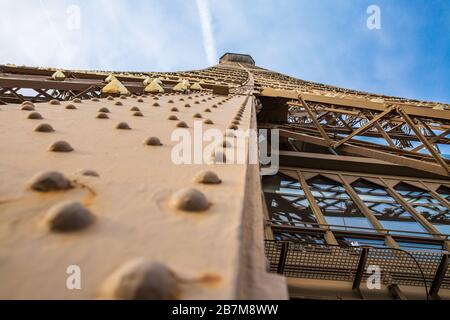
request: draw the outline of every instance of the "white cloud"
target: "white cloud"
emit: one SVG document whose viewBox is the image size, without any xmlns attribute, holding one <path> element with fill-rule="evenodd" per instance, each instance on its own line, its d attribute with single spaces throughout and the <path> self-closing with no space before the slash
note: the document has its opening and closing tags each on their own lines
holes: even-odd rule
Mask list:
<svg viewBox="0 0 450 320">
<path fill-rule="evenodd" d="M 3 14 L 0 20 L 0 63 L 13 63 L 19 65 L 60 67 L 65 68 L 142 71 L 195 69 L 206 67 L 202 46 L 201 27 L 196 6 L 194 1 L 175 0 L 170 2 L 149 1 L 101 0 L 92 1 L 74 0 L 18 0 L 14 1 L 0 0 L 0 4 Z M 67 8 L 72 5 L 80 6 L 81 28 L 77 30 L 70 30 L 67 25 L 68 13 Z"/>
<path fill-rule="evenodd" d="M 228 51 L 252 54 L 258 65 L 304 79 L 364 90 L 399 95 L 409 95 L 425 99 L 429 96 L 438 100 L 448 100 L 448 85 L 445 60 L 447 44 L 444 39 L 449 26 L 441 23 L 439 31 L 424 38 L 423 21 L 416 25 L 411 19 L 418 16 L 412 11 L 386 1 L 379 3 L 383 11 L 382 30 L 367 30 L 366 24 L 368 0 L 361 0 L 356 3 L 347 1 L 263 0 L 244 1 L 232 0 L 173 0 L 169 1 L 151 0 L 0 0 L 2 15 L 0 19 L 0 63 L 7 63 L 80 69 L 147 71 L 168 71 L 200 69 L 217 63 L 217 55 Z M 79 5 L 81 14 L 81 30 L 71 30 L 67 26 L 67 8 L 72 5 Z"/>
<path fill-rule="evenodd" d="M 217 60 L 217 56 L 214 37 L 212 27 L 210 11 L 208 5 L 207 0 L 196 0 L 196 2 L 199 13 L 202 29 L 203 39 L 203 43 L 205 51 L 207 57 L 208 65 L 212 65 L 216 64 Z"/>
</svg>

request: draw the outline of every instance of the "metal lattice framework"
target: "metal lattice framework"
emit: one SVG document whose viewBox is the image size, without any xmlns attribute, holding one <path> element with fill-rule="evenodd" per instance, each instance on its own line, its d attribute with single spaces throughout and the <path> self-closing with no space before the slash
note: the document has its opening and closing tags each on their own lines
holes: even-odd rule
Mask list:
<svg viewBox="0 0 450 320">
<path fill-rule="evenodd" d="M 200 83 L 205 91 L 214 95 L 249 96 L 254 102 L 258 129 L 278 130 L 280 139 L 280 170 L 275 182 L 262 178 L 265 204 L 266 236 L 266 253 L 270 263 L 270 270 L 290 277 L 350 281 L 356 286 L 367 277 L 364 266 L 375 262 L 386 271 L 383 283 L 428 287 L 430 295 L 437 296 L 440 288 L 450 289 L 447 251 L 450 247 L 448 227 L 450 223 L 450 161 L 448 157 L 450 140 L 450 105 L 363 92 L 298 79 L 255 66 L 252 58 L 231 54 L 221 60 L 220 64 L 206 69 L 181 72 L 127 72 L 66 70 L 0 65 L 0 104 L 16 104 L 26 101 L 46 103 L 54 99 L 65 101 L 77 99 L 94 101 L 107 96 L 101 92 L 107 84 L 107 77 L 114 75 L 135 99 L 145 98 L 145 79 L 158 78 L 166 95 L 175 94 L 172 88 L 184 80 Z M 63 71 L 65 78 L 57 80 L 53 77 L 54 71 Z M 411 253 L 400 251 L 406 246 Z M 426 248 L 419 252 L 416 248 Z"/>
<path fill-rule="evenodd" d="M 281 129 L 281 136 L 307 143 L 329 148 L 335 154 L 346 154 L 367 157 L 390 162 L 429 172 L 434 174 L 449 177 L 449 160 L 444 157 L 439 146 L 449 143 L 450 125 L 450 112 L 446 110 L 438 110 L 413 106 L 373 104 L 355 101 L 347 101 L 340 99 L 334 101 L 330 97 L 325 99 L 299 95 L 299 102 L 288 102 L 289 108 L 286 123 L 272 126 Z M 338 108 L 336 103 L 341 103 Z"/>
<path fill-rule="evenodd" d="M 368 263 L 378 263 L 390 278 L 383 279 L 384 284 L 427 286 L 431 296 L 437 296 L 440 287 L 448 289 L 449 280 L 445 277 L 448 261 L 450 214 L 449 192 L 450 180 L 448 149 L 450 134 L 450 106 L 446 104 L 388 96 L 346 89 L 302 80 L 255 67 L 247 69 L 253 76 L 262 104 L 258 116 L 258 128 L 278 131 L 280 138 L 280 170 L 277 177 L 262 177 L 266 210 L 266 253 L 270 262 L 270 270 L 289 277 L 300 278 L 354 281 L 367 278 L 364 269 L 359 269 L 365 246 L 375 247 L 366 252 Z M 416 264 L 407 253 L 402 253 L 401 248 L 410 251 L 424 270 L 425 282 Z"/>
<path fill-rule="evenodd" d="M 217 94 L 227 94 L 231 91 L 238 90 L 248 81 L 248 73 L 238 66 L 222 65 L 211 67 L 206 69 L 182 72 L 123 72 L 58 70 L 64 73 L 66 79 L 60 80 L 53 80 L 52 76 L 56 69 L 48 68 L 20 67 L 8 65 L 0 65 L 0 104 L 19 103 L 26 101 L 37 102 L 43 102 L 55 99 L 66 101 L 76 98 L 87 99 L 102 97 L 101 90 L 106 84 L 105 80 L 109 75 L 113 75 L 133 94 L 142 94 L 144 90 L 143 82 L 146 77 L 159 78 L 166 92 L 170 91 L 181 79 L 196 82 L 201 82 L 202 87 Z"/>
</svg>

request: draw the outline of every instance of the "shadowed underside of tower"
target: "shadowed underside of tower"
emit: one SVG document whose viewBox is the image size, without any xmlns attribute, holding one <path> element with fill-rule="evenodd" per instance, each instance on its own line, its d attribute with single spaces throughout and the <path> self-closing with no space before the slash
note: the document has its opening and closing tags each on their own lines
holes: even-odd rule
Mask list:
<svg viewBox="0 0 450 320">
<path fill-rule="evenodd" d="M 300 80 L 258 67 L 250 55 L 225 53 L 217 66 L 200 70 L 177 72 L 123 72 L 62 70 L 0 65 L 0 252 L 0 298 L 88 299 L 99 298 L 166 298 L 189 299 L 285 298 L 400 299 L 450 298 L 450 279 L 448 257 L 450 226 L 450 190 L 449 163 L 450 105 L 374 94 Z M 260 176 L 261 170 L 275 163 L 220 163 L 217 155 L 250 151 L 249 141 L 238 143 L 237 132 L 250 129 L 269 131 L 268 149 L 279 141 L 279 148 L 271 150 L 271 156 L 280 159 L 277 174 Z M 175 132 L 180 129 L 191 137 L 192 155 L 196 147 L 195 137 L 199 125 L 204 129 L 216 129 L 224 141 L 205 152 L 211 163 L 174 164 Z M 80 268 L 82 290 L 67 285 L 70 265 Z M 374 270 L 380 270 L 379 289 L 372 289 L 366 280 L 373 279 Z"/>
</svg>

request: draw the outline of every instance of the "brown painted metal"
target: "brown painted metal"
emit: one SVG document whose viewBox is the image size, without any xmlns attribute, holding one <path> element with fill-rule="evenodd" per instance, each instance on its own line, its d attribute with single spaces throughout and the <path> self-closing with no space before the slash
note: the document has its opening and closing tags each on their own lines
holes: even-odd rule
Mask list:
<svg viewBox="0 0 450 320">
<path fill-rule="evenodd" d="M 70 100 L 74 98 L 88 98 L 100 96 L 100 89 L 106 85 L 104 81 L 109 74 L 115 74 L 116 78 L 123 83 L 128 90 L 133 94 L 144 94 L 143 80 L 147 74 L 141 73 L 137 73 L 134 75 L 127 75 L 111 72 L 96 73 L 84 71 L 77 71 L 63 70 L 67 78 L 63 81 L 56 81 L 50 78 L 55 70 L 51 69 L 42 69 L 26 67 L 12 67 L 0 65 L 0 100 L 6 103 L 19 103 L 26 100 L 34 102 L 39 102 L 48 101 L 52 99 L 66 100 Z M 170 92 L 172 87 L 177 84 L 179 78 L 197 79 L 206 81 L 200 85 L 206 90 L 212 90 L 212 94 L 223 95 L 228 95 L 230 91 L 230 86 L 235 86 L 242 83 L 246 80 L 242 73 L 239 82 L 234 83 L 238 78 L 228 79 L 233 82 L 229 84 L 209 83 L 210 74 L 212 68 L 201 70 L 197 75 L 190 72 L 180 73 L 161 73 L 156 76 L 163 77 L 162 82 L 166 92 Z M 17 89 L 33 89 L 38 94 L 26 96 L 16 93 Z M 223 68 L 221 77 L 227 74 L 228 70 Z M 52 90 L 52 94 L 48 93 Z"/>
<path fill-rule="evenodd" d="M 316 218 L 320 225 L 321 224 L 326 224 L 326 221 L 321 211 L 319 206 L 316 201 L 308 185 L 304 176 L 301 171 L 297 171 L 298 177 L 299 180 L 306 197 Z M 327 230 L 324 236 L 327 243 L 332 245 L 336 245 L 338 244 L 336 240 L 336 239 L 331 231 Z"/>
<path fill-rule="evenodd" d="M 437 270 L 431 286 L 429 292 L 430 296 L 435 297 L 437 297 L 441 286 L 446 274 L 448 268 L 449 262 L 449 255 L 445 253 L 442 257 L 441 261 Z"/>
<path fill-rule="evenodd" d="M 358 264 L 358 265 L 351 289 L 359 291 L 362 278 L 365 271 L 365 268 L 368 256 L 369 249 L 364 247 L 361 251 L 360 258 Z"/>
<path fill-rule="evenodd" d="M 429 162 L 426 162 L 407 157 L 389 153 L 355 145 L 341 145 L 340 151 L 350 154 L 367 157 L 406 166 L 420 170 L 443 176 L 448 176 L 448 172 L 444 171 L 442 167 Z M 328 143 L 322 138 L 286 130 L 282 128 L 279 132 L 281 137 L 288 137 L 312 144 L 327 147 Z"/>
<path fill-rule="evenodd" d="M 272 221 L 271 228 L 278 235 L 291 234 L 297 237 L 321 236 L 329 243 L 330 232 L 335 239 L 354 238 L 383 240 L 386 246 L 393 249 L 400 249 L 399 242 L 438 244 L 444 249 L 449 249 L 448 236 L 441 234 L 434 225 L 400 195 L 388 181 L 408 181 L 411 185 L 424 186 L 429 183 L 444 185 L 450 178 L 448 168 L 450 161 L 443 157 L 438 144 L 449 144 L 450 105 L 374 95 L 297 80 L 285 76 L 256 70 L 253 74 L 264 105 L 277 102 L 267 106 L 273 116 L 273 120 L 265 114 L 259 127 L 271 130 L 278 129 L 280 134 L 281 149 L 279 153 L 283 174 L 301 182 L 302 189 L 319 224 L 315 226 L 305 225 L 289 218 L 285 221 Z M 367 180 L 383 188 L 391 198 L 413 217 L 426 231 L 419 233 L 385 229 L 378 218 L 367 205 L 352 185 L 353 180 L 370 175 Z M 331 191 L 323 190 L 324 194 L 328 194 L 328 202 L 322 201 L 319 207 L 316 197 L 321 189 L 312 191 L 306 180 L 314 178 L 315 173 L 341 183 L 353 203 L 372 225 L 372 229 L 330 226 L 324 217 L 325 211 L 337 201 Z M 388 288 L 394 299 L 406 299 L 401 290 L 395 283 L 389 283 Z M 448 200 L 435 191 L 435 187 L 428 194 L 448 209 Z M 363 270 L 361 261 L 352 287 L 357 293 Z M 394 216 L 383 216 L 383 220 L 402 221 Z M 429 153 L 419 153 L 425 147 Z M 287 109 L 287 116 L 283 122 L 283 116 Z M 280 115 L 275 114 L 278 106 Z M 298 172 L 298 180 L 293 172 Z M 379 139 L 361 139 L 360 137 Z M 326 213 L 334 215 L 332 211 Z"/>
<path fill-rule="evenodd" d="M 384 229 L 382 225 L 373 214 L 358 195 L 348 181 L 347 178 L 340 174 L 339 173 L 339 177 L 347 192 L 350 196 L 359 209 L 370 222 L 377 232 L 386 236 L 384 240 L 387 246 L 393 248 L 398 248 L 398 245 L 392 236 L 388 235 L 383 231 L 379 231 Z"/>
<path fill-rule="evenodd" d="M 26 67 L 0 66 L 0 103 L 20 103 L 26 100 L 44 102 L 52 99 L 69 100 L 75 98 L 88 99 L 102 96 L 101 89 L 107 84 L 103 81 L 110 74 L 114 74 L 132 94 L 141 95 L 144 89 L 143 80 L 148 77 L 161 79 L 163 87 L 168 93 L 182 78 L 193 82 L 202 81 L 201 86 L 207 91 L 221 95 L 251 95 L 259 107 L 254 112 L 264 115 L 259 123 L 259 128 L 280 129 L 280 158 L 283 174 L 299 182 L 318 224 L 306 227 L 288 223 L 276 224 L 271 219 L 271 211 L 264 205 L 265 237 L 271 240 L 277 237 L 273 233 L 285 233 L 323 236 L 327 245 L 338 245 L 343 237 L 383 240 L 389 248 L 398 248 L 400 241 L 441 245 L 450 248 L 449 237 L 438 232 L 435 226 L 429 221 L 396 191 L 391 182 L 409 181 L 412 185 L 424 187 L 432 197 L 445 207 L 449 209 L 449 200 L 437 192 L 437 188 L 429 185 L 445 186 L 450 184 L 449 161 L 442 155 L 438 144 L 450 144 L 450 105 L 374 94 L 330 86 L 297 79 L 257 67 L 251 57 L 230 54 L 224 56 L 220 64 L 206 69 L 180 72 L 108 72 L 62 70 L 67 77 L 63 82 L 49 79 L 55 70 Z M 320 207 L 315 192 L 308 184 L 309 179 L 320 174 L 341 184 L 354 203 L 374 228 L 370 230 L 360 228 L 341 230 L 328 225 L 324 215 L 325 209 Z M 400 234 L 383 228 L 381 223 L 351 184 L 360 177 L 381 186 L 433 236 L 427 239 L 423 234 L 404 233 Z M 281 242 L 277 273 L 283 274 L 291 247 L 288 242 Z M 367 252 L 363 248 L 352 288 L 357 289 L 362 279 Z M 436 275 L 429 295 L 438 294 L 442 273 Z M 401 296 L 400 288 L 391 282 L 390 289 L 397 297 Z M 449 258 L 442 268 L 447 270 Z M 425 148 L 429 153 L 418 152 Z M 358 137 L 382 139 L 364 139 Z"/>
<path fill-rule="evenodd" d="M 437 151 L 431 144 L 422 134 L 413 121 L 406 112 L 404 112 L 402 108 L 398 108 L 397 110 L 403 117 L 413 131 L 422 143 L 429 151 L 440 165 L 444 168 L 444 170 L 448 171 L 450 170 L 446 162 L 445 162 Z"/>
<path fill-rule="evenodd" d="M 368 130 L 376 123 L 384 117 L 388 115 L 395 108 L 391 107 L 388 107 L 388 108 L 373 118 L 365 125 L 352 132 L 352 133 L 348 135 L 343 139 L 333 144 L 333 147 L 336 148 L 348 141 L 353 137 L 362 133 L 367 130 Z"/>
</svg>

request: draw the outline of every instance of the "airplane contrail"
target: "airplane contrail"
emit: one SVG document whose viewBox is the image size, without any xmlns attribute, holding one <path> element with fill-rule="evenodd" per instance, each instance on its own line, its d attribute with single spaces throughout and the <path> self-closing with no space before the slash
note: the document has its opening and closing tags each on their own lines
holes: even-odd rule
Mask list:
<svg viewBox="0 0 450 320">
<path fill-rule="evenodd" d="M 217 57 L 215 43 L 213 34 L 212 30 L 212 26 L 209 8 L 206 0 L 196 0 L 197 7 L 199 12 L 201 23 L 203 38 L 203 44 L 208 63 L 210 65 L 215 65 L 217 62 Z"/>
<path fill-rule="evenodd" d="M 57 41 L 63 52 L 66 52 L 66 49 L 58 31 L 54 24 L 50 16 L 49 11 L 45 3 L 44 4 L 44 0 L 39 0 L 41 7 L 43 10 L 47 21 L 51 29 L 55 35 Z"/>
</svg>

